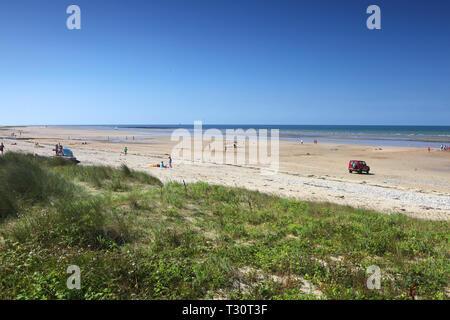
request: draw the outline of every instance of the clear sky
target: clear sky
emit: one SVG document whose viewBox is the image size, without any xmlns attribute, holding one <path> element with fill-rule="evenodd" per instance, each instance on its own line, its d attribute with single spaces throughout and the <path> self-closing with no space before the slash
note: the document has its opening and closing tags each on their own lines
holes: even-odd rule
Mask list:
<svg viewBox="0 0 450 320">
<path fill-rule="evenodd" d="M 201 120 L 208 124 L 395 124 L 450 125 L 450 1 L 356 0 L 273 0 L 206 0 L 119 0 L 111 1 L 89 0 L 16 0 L 0 2 L 0 125 L 59 124 L 192 124 L 194 120 Z M 81 7 L 81 30 L 68 30 L 66 26 L 66 9 L 71 3 Z M 366 26 L 366 9 L 371 3 L 381 7 L 381 30 L 368 30 Z"/>
</svg>

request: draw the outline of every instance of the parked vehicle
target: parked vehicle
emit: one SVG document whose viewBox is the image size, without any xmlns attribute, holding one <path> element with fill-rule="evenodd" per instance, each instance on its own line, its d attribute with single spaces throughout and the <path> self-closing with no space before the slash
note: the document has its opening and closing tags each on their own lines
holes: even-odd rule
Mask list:
<svg viewBox="0 0 450 320">
<path fill-rule="evenodd" d="M 348 167 L 349 173 L 356 172 L 360 173 L 360 174 L 364 172 L 368 174 L 370 170 L 370 168 L 366 163 L 365 161 L 359 160 L 350 160 L 349 163 Z"/>
<path fill-rule="evenodd" d="M 80 163 L 80 161 L 75 158 L 77 157 L 74 157 L 73 152 L 69 149 L 64 147 L 62 157 L 66 159 L 76 163 Z"/>
<path fill-rule="evenodd" d="M 81 162 L 74 156 L 72 151 L 69 149 L 64 147 L 63 149 L 62 147 L 62 154 L 60 154 L 56 156 L 52 156 L 52 158 L 61 158 L 70 161 L 75 162 L 73 163 L 77 164 Z M 52 150 L 55 151 L 55 149 Z"/>
</svg>

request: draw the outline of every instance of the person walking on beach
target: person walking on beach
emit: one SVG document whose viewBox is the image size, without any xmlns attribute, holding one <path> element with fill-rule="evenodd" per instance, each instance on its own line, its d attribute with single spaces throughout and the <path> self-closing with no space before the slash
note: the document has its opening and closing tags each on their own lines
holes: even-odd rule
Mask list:
<svg viewBox="0 0 450 320">
<path fill-rule="evenodd" d="M 127 155 L 127 152 L 128 150 L 126 146 L 124 149 L 124 154 Z"/>
<path fill-rule="evenodd" d="M 168 161 L 169 164 L 168 164 L 171 169 L 172 167 L 172 159 L 170 155 L 169 154 Z"/>
<path fill-rule="evenodd" d="M 0 151 L 3 156 L 4 150 L 4 146 L 3 141 L 0 145 Z"/>
</svg>

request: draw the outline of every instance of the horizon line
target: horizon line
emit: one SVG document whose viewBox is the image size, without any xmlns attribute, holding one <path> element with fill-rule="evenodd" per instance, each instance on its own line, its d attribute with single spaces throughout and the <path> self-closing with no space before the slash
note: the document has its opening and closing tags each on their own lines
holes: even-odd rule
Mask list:
<svg viewBox="0 0 450 320">
<path fill-rule="evenodd" d="M 450 124 L 289 124 L 267 123 L 208 123 L 202 122 L 202 125 L 214 125 L 227 126 L 225 125 L 234 126 L 242 125 L 249 126 L 247 125 L 262 126 L 374 126 L 372 127 L 381 126 L 389 126 L 408 127 L 412 126 L 417 127 L 450 127 Z M 194 122 L 190 123 L 117 123 L 75 124 L 29 124 L 7 125 L 0 125 L 0 128 L 22 127 L 41 126 L 135 126 L 193 126 Z"/>
</svg>

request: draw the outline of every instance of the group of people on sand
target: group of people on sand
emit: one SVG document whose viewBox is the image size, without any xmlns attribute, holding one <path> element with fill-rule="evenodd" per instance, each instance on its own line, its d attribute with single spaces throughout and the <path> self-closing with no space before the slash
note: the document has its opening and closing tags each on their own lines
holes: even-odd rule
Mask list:
<svg viewBox="0 0 450 320">
<path fill-rule="evenodd" d="M 299 140 L 300 144 L 304 144 L 304 142 L 300 137 Z M 314 144 L 317 144 L 318 142 L 315 138 L 313 141 Z"/>
<path fill-rule="evenodd" d="M 233 146 L 234 150 L 237 150 L 238 146 L 238 144 L 236 140 L 233 142 Z M 225 143 L 224 148 L 225 153 L 227 150 L 227 146 Z"/>
<path fill-rule="evenodd" d="M 168 161 L 167 165 L 163 163 L 165 162 L 163 161 L 162 160 L 159 164 L 149 165 L 149 166 L 153 167 L 168 168 L 172 168 L 172 159 L 170 155 L 168 157 Z M 128 149 L 125 145 L 123 152 L 125 156 L 126 154 L 127 156 Z"/>
<path fill-rule="evenodd" d="M 154 165 L 150 165 L 150 166 L 162 168 L 172 168 L 172 159 L 170 155 L 169 154 L 168 160 L 168 164 L 166 165 L 165 166 L 164 161 L 161 161 L 161 163 Z"/>
<path fill-rule="evenodd" d="M 450 151 L 450 146 L 445 145 L 441 144 L 440 147 L 440 151 Z M 427 148 L 429 153 L 430 151 L 431 153 L 431 149 L 430 147 Z"/>
<path fill-rule="evenodd" d="M 56 156 L 62 156 L 63 154 L 63 146 L 59 143 L 55 145 L 55 149 L 54 150 L 56 154 Z"/>
<path fill-rule="evenodd" d="M 170 155 L 168 158 L 168 164 L 166 165 L 165 166 L 164 161 L 161 161 L 161 163 L 159 165 L 160 168 L 172 168 L 172 159 Z"/>
</svg>

